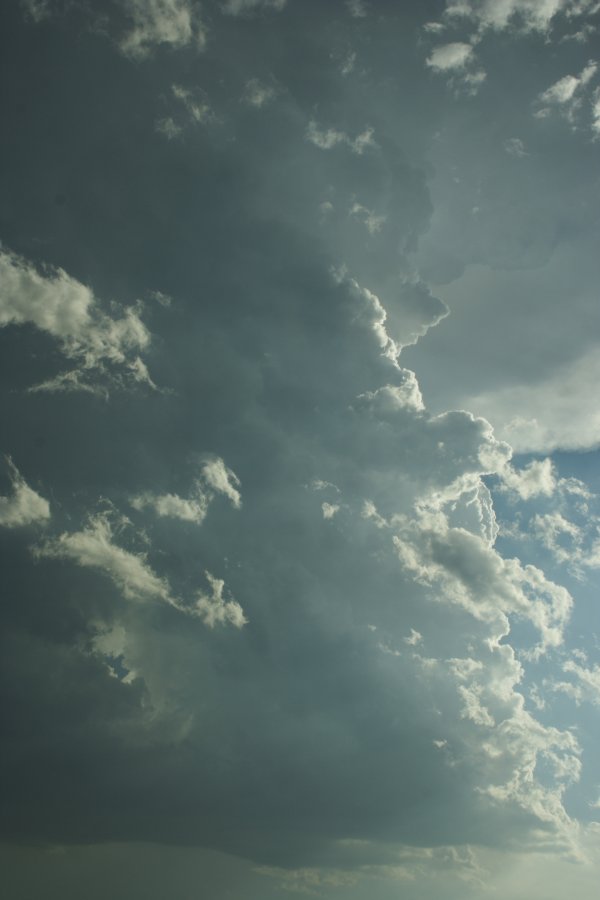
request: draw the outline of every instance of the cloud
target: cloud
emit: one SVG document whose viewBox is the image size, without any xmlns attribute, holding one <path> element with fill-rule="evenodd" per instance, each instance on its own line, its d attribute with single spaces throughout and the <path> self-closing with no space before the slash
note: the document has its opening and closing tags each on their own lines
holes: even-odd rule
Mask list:
<svg viewBox="0 0 600 900">
<path fill-rule="evenodd" d="M 221 7 L 224 12 L 230 15 L 242 15 L 247 14 L 264 9 L 267 10 L 280 11 L 285 7 L 287 0 L 223 0 Z"/>
<path fill-rule="evenodd" d="M 202 475 L 208 486 L 218 493 L 222 494 L 228 498 L 233 506 L 238 510 L 241 506 L 240 481 L 236 474 L 226 466 L 223 460 L 217 456 L 206 460 L 202 467 Z"/>
<path fill-rule="evenodd" d="M 508 465 L 502 473 L 502 479 L 505 486 L 519 495 L 521 499 L 526 500 L 541 496 L 551 496 L 557 488 L 554 465 L 550 457 L 543 460 L 534 460 L 519 471 Z"/>
<path fill-rule="evenodd" d="M 555 109 L 571 123 L 575 123 L 581 110 L 585 94 L 584 93 L 586 87 L 596 76 L 598 69 L 598 64 L 593 61 L 589 61 L 578 76 L 570 75 L 564 76 L 539 95 L 536 102 L 540 105 L 534 115 L 538 118 L 545 118 Z"/>
<path fill-rule="evenodd" d="M 360 156 L 369 148 L 376 148 L 376 144 L 373 137 L 373 129 L 369 127 L 353 138 L 344 132 L 331 128 L 325 130 L 319 129 L 315 121 L 310 121 L 306 131 L 306 139 L 320 149 L 325 150 L 329 150 L 340 144 L 348 146 L 352 152 Z"/>
<path fill-rule="evenodd" d="M 565 14 L 574 17 L 594 12 L 595 0 L 531 0 L 460 0 L 446 0 L 445 16 L 450 20 L 456 19 L 470 21 L 481 29 L 503 30 L 514 25 L 529 31 L 546 31 L 559 14 Z"/>
<path fill-rule="evenodd" d="M 415 51 L 413 13 L 374 3 L 360 22 L 290 2 L 284 15 L 235 20 L 208 3 L 218 53 L 156 53 L 151 65 L 114 65 L 114 47 L 87 34 L 79 38 L 95 48 L 47 87 L 60 126 L 47 132 L 39 161 L 35 141 L 25 144 L 23 168 L 9 167 L 22 210 L 13 234 L 33 221 L 52 252 L 110 292 L 146 297 L 155 286 L 174 299 L 171 313 L 154 304 L 152 373 L 174 393 L 139 391 L 97 406 L 60 395 L 0 398 L 15 421 L 14 454 L 52 493 L 56 529 L 38 549 L 39 564 L 30 566 L 25 533 L 4 535 L 11 582 L 2 657 L 7 673 L 7 827 L 19 840 L 65 846 L 68 860 L 93 856 L 69 845 L 85 838 L 101 872 L 108 840 L 122 840 L 122 859 L 189 859 L 181 846 L 207 846 L 251 860 L 236 883 L 213 890 L 208 875 L 184 878 L 179 864 L 169 895 L 182 897 L 200 877 L 203 892 L 217 898 L 244 885 L 245 897 L 278 897 L 284 888 L 420 896 L 479 897 L 490 884 L 479 857 L 538 850 L 550 860 L 571 849 L 575 830 L 564 795 L 584 797 L 589 756 L 585 732 L 572 717 L 530 711 L 530 685 L 558 668 L 579 625 L 579 604 L 542 569 L 534 540 L 503 556 L 490 484 L 505 483 L 498 509 L 526 500 L 529 518 L 550 512 L 566 490 L 549 462 L 509 465 L 512 450 L 464 403 L 458 387 L 483 393 L 524 381 L 544 356 L 554 370 L 559 356 L 546 326 L 556 305 L 543 289 L 515 291 L 502 277 L 508 268 L 521 283 L 553 243 L 545 201 L 568 216 L 583 196 L 555 190 L 560 178 L 537 181 L 543 162 L 562 148 L 536 144 L 524 61 L 500 54 L 493 65 L 508 66 L 520 90 L 505 103 L 497 83 L 452 117 Z M 490 273 L 483 287 L 442 302 L 424 279 L 418 248 L 447 212 L 451 223 L 442 243 L 464 262 L 480 256 Z M 282 86 L 267 122 L 239 102 L 251 77 Z M 94 229 L 80 208 L 47 204 L 47 191 L 72 179 L 95 214 Z M 166 142 L 152 132 L 160 83 L 168 94 L 163 131 L 174 136 L 198 123 L 197 141 Z M 344 28 L 360 40 L 361 71 L 343 80 L 337 62 L 349 44 Z M 204 90 L 226 115 L 220 128 L 206 128 L 205 95 L 190 87 L 193 58 Z M 83 516 L 102 496 L 117 509 L 132 497 L 135 528 L 113 512 Z M 93 85 L 109 111 L 99 146 L 97 105 L 80 99 L 82 85 Z M 47 51 L 63 61 L 75 29 L 47 33 Z M 13 364 L 21 375 L 45 335 L 22 330 L 26 353 Z M 502 140 L 515 129 L 532 156 L 513 159 Z M 434 384 L 456 391 L 457 401 L 427 405 Z M 434 363 L 413 366 L 410 353 L 432 341 Z M 481 210 L 468 227 L 448 197 Z M 477 75 L 473 62 L 442 71 L 442 78 Z M 15 78 L 25 92 L 25 120 L 35 93 L 30 78 Z M 564 317 L 594 330 L 576 302 Z M 140 865 L 148 894 L 166 893 Z M 558 261 L 571 287 L 581 268 Z M 540 215 L 526 228 L 535 193 Z M 84 324 L 101 306 L 90 296 Z M 138 841 L 154 841 L 157 849 L 142 854 Z M 192 456 L 196 447 L 215 449 L 212 457 Z M 569 163 L 569 179 L 590 180 Z M 570 329 L 556 327 L 562 347 Z"/>
<path fill-rule="evenodd" d="M 0 251 L 0 277 L 3 287 L 0 303 L 0 327 L 32 325 L 56 340 L 64 357 L 76 363 L 76 369 L 49 379 L 31 389 L 37 391 L 60 391 L 85 390 L 99 394 L 106 390 L 105 384 L 142 383 L 154 387 L 145 365 L 138 354 L 150 345 L 150 335 L 140 316 L 141 306 L 128 307 L 120 318 L 114 318 L 103 312 L 91 289 L 70 276 L 63 269 L 47 267 L 42 273 L 28 260 L 4 249 Z"/>
<path fill-rule="evenodd" d="M 456 69 L 463 69 L 467 63 L 471 61 L 473 54 L 473 49 L 471 45 L 459 42 L 455 42 L 444 45 L 435 48 L 427 59 L 426 62 L 428 66 L 438 72 L 447 72 Z"/>
<path fill-rule="evenodd" d="M 171 95 L 176 102 L 175 106 L 170 115 L 155 120 L 155 129 L 169 140 L 181 137 L 189 127 L 204 125 L 215 122 L 216 118 L 204 91 L 198 88 L 187 88 L 178 84 L 171 84 Z"/>
<path fill-rule="evenodd" d="M 90 516 L 86 526 L 80 531 L 60 534 L 57 538 L 51 538 L 34 549 L 37 559 L 64 559 L 73 561 L 81 566 L 97 569 L 109 577 L 119 589 L 126 599 L 137 601 L 152 600 L 161 600 L 169 603 L 173 603 L 168 583 L 154 573 L 147 563 L 145 555 L 133 553 L 119 547 L 113 540 L 113 528 L 108 513 Z"/>
<path fill-rule="evenodd" d="M 196 602 L 197 613 L 208 627 L 212 629 L 218 624 L 231 623 L 235 628 L 240 628 L 247 624 L 247 620 L 239 603 L 233 600 L 225 600 L 223 595 L 225 588 L 224 581 L 214 577 L 207 571 L 205 574 L 211 588 L 211 594 L 201 593 Z"/>
<path fill-rule="evenodd" d="M 339 512 L 340 508 L 340 504 L 332 504 L 327 502 L 323 502 L 321 506 L 324 519 L 331 519 Z"/>
<path fill-rule="evenodd" d="M 563 513 L 557 510 L 547 513 L 538 513 L 531 518 L 530 525 L 532 534 L 552 555 L 556 562 L 566 565 L 568 570 L 576 577 L 583 580 L 585 571 L 600 568 L 600 539 L 598 539 L 598 519 L 591 514 L 585 505 L 582 525 L 567 518 Z"/>
<path fill-rule="evenodd" d="M 248 105 L 259 109 L 266 105 L 273 100 L 277 93 L 276 88 L 271 85 L 265 84 L 255 77 L 246 82 L 242 96 L 243 102 Z"/>
<path fill-rule="evenodd" d="M 365 18 L 368 13 L 367 9 L 367 5 L 364 0 L 347 0 L 346 5 L 350 14 L 354 18 Z"/>
<path fill-rule="evenodd" d="M 476 62 L 472 45 L 464 42 L 453 42 L 434 48 L 426 60 L 426 65 L 437 74 L 447 76 L 449 86 L 459 88 L 471 94 L 475 94 L 486 77 L 485 71 L 479 68 L 471 68 Z"/>
<path fill-rule="evenodd" d="M 200 590 L 192 604 L 181 601 L 173 593 L 167 579 L 156 574 L 148 563 L 146 554 L 127 551 L 114 542 L 114 527 L 108 512 L 90 516 L 86 526 L 80 531 L 60 534 L 57 538 L 51 538 L 33 548 L 34 556 L 38 559 L 71 560 L 81 567 L 96 569 L 110 579 L 119 590 L 125 599 L 136 602 L 161 601 L 187 615 L 201 618 L 211 629 L 217 624 L 229 623 L 240 629 L 247 621 L 240 606 L 236 601 L 223 599 L 224 581 L 214 578 L 209 572 L 205 573 L 211 589 L 210 595 Z M 128 523 L 125 519 L 121 526 Z"/>
<path fill-rule="evenodd" d="M 187 498 L 171 493 L 159 494 L 147 491 L 131 498 L 130 503 L 137 510 L 152 509 L 157 516 L 163 518 L 174 518 L 179 520 L 201 524 L 204 520 L 215 494 L 221 494 L 227 497 L 236 510 L 241 508 L 240 481 L 232 470 L 227 467 L 220 457 L 206 459 L 201 468 L 201 477 L 194 482 L 191 496 Z"/>
<path fill-rule="evenodd" d="M 143 493 L 132 498 L 131 504 L 137 511 L 150 508 L 160 517 L 173 518 L 200 524 L 204 521 L 208 509 L 209 501 L 199 487 L 191 498 L 183 498 L 178 495 L 169 493 L 165 494 L 154 494 L 150 492 Z"/>
<path fill-rule="evenodd" d="M 172 49 L 180 49 L 191 45 L 200 51 L 206 44 L 206 32 L 199 15 L 199 5 L 191 0 L 121 0 L 124 12 L 132 24 L 120 42 L 120 48 L 125 55 L 137 60 L 145 59 L 159 46 L 166 46 Z"/>
<path fill-rule="evenodd" d="M 514 138 L 510 138 L 504 141 L 504 148 L 508 154 L 517 158 L 523 158 L 529 155 L 528 154 L 523 141 L 519 138 Z"/>
<path fill-rule="evenodd" d="M 472 404 L 475 408 L 485 408 L 499 435 L 510 443 L 516 451 L 548 453 L 558 448 L 581 450 L 596 447 L 600 442 L 600 415 L 596 401 L 597 380 L 600 375 L 600 358 L 595 348 L 580 358 L 550 374 L 544 379 L 532 384 L 506 388 L 473 397 Z"/>
<path fill-rule="evenodd" d="M 12 487 L 12 493 L 8 496 L 0 496 L 0 526 L 11 528 L 24 526 L 39 522 L 46 522 L 50 517 L 50 509 L 48 501 L 35 492 L 26 482 L 10 458 L 6 457 L 7 468 Z"/>
</svg>

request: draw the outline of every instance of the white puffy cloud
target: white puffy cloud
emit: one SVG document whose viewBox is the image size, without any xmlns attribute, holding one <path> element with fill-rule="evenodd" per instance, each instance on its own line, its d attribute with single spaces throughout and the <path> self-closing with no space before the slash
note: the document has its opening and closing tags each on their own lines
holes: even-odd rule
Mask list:
<svg viewBox="0 0 600 900">
<path fill-rule="evenodd" d="M 139 602 L 161 601 L 188 615 L 200 618 L 210 627 L 228 622 L 239 628 L 246 622 L 242 609 L 236 601 L 223 599 L 224 582 L 206 573 L 211 590 L 210 594 L 200 591 L 192 603 L 187 603 L 175 596 L 167 579 L 156 574 L 148 563 L 146 553 L 128 551 L 115 543 L 114 527 L 109 513 L 100 513 L 89 517 L 87 524 L 81 531 L 65 532 L 34 547 L 33 551 L 36 559 L 48 559 L 69 560 L 82 567 L 95 569 L 109 578 L 127 600 Z M 119 525 L 128 524 L 126 520 Z"/>
<path fill-rule="evenodd" d="M 207 513 L 209 500 L 199 488 L 191 498 L 183 498 L 176 494 L 169 493 L 163 494 L 154 494 L 150 492 L 145 492 L 136 496 L 131 499 L 131 505 L 139 511 L 150 507 L 159 517 L 173 518 L 198 524 L 202 523 Z"/>
<path fill-rule="evenodd" d="M 240 509 L 242 501 L 240 490 L 240 481 L 237 475 L 228 467 L 220 457 L 213 457 L 206 460 L 202 466 L 202 475 L 208 487 L 221 494 L 227 497 L 235 508 Z"/>
<path fill-rule="evenodd" d="M 332 504 L 328 502 L 323 502 L 321 506 L 323 517 L 325 519 L 331 519 L 339 512 L 340 508 L 340 504 Z"/>
<path fill-rule="evenodd" d="M 358 404 L 364 403 L 373 409 L 377 409 L 380 415 L 385 416 L 386 412 L 392 414 L 401 409 L 406 408 L 419 412 L 424 409 L 424 405 L 418 383 L 415 375 L 411 370 L 399 369 L 400 384 L 386 385 L 372 392 L 366 392 L 357 398 Z"/>
<path fill-rule="evenodd" d="M 463 42 L 455 42 L 437 47 L 432 51 L 426 62 L 429 67 L 439 72 L 447 72 L 456 69 L 462 69 L 471 60 L 473 53 L 473 49 L 471 45 Z"/>
<path fill-rule="evenodd" d="M 194 482 L 190 496 L 185 498 L 173 493 L 155 493 L 147 490 L 131 498 L 130 503 L 136 510 L 152 509 L 157 516 L 163 518 L 173 518 L 201 525 L 205 518 L 210 505 L 216 494 L 221 494 L 227 497 L 236 510 L 241 507 L 240 481 L 233 471 L 229 469 L 220 457 L 210 457 L 202 464 L 200 477 Z"/>
<path fill-rule="evenodd" d="M 211 594 L 200 593 L 196 601 L 195 610 L 209 628 L 213 628 L 218 624 L 224 624 L 229 623 L 238 629 L 244 626 L 247 622 L 242 609 L 238 602 L 232 599 L 226 600 L 224 596 L 225 585 L 223 580 L 214 577 L 206 571 L 206 577 L 211 589 Z"/>
<path fill-rule="evenodd" d="M 600 665 L 587 666 L 573 659 L 569 659 L 563 665 L 563 671 L 574 677 L 574 698 L 579 702 L 586 700 L 597 706 L 600 706 Z"/>
<path fill-rule="evenodd" d="M 457 41 L 435 47 L 426 59 L 426 64 L 434 73 L 446 76 L 448 85 L 459 92 L 463 91 L 469 94 L 475 94 L 486 78 L 485 70 L 477 67 L 474 51 L 472 44 Z"/>
<path fill-rule="evenodd" d="M 475 617 L 487 622 L 495 629 L 498 639 L 509 631 L 508 618 L 512 613 L 530 621 L 539 630 L 542 649 L 560 645 L 572 605 L 572 599 L 565 588 L 548 580 L 536 566 L 524 566 L 516 559 L 505 559 L 489 545 L 485 539 L 460 527 L 450 527 L 444 514 L 421 512 L 418 517 L 395 528 L 394 545 L 402 565 L 422 584 L 432 589 L 441 601 L 460 605 Z"/>
<path fill-rule="evenodd" d="M 10 458 L 6 458 L 13 493 L 7 496 L 0 496 L 0 526 L 11 528 L 47 521 L 50 517 L 50 509 L 48 501 L 35 492 L 26 482 Z"/>
<path fill-rule="evenodd" d="M 547 513 L 539 513 L 532 517 L 530 525 L 532 535 L 549 551 L 557 562 L 565 564 L 570 572 L 580 579 L 584 579 L 585 570 L 600 568 L 600 540 L 598 536 L 598 518 L 591 515 L 584 506 L 583 524 L 573 521 L 557 510 Z"/>
<path fill-rule="evenodd" d="M 574 124 L 581 110 L 585 96 L 585 88 L 596 76 L 598 69 L 598 64 L 594 61 L 589 61 L 582 70 L 578 76 L 568 75 L 561 78 L 539 95 L 537 102 L 539 106 L 534 115 L 538 118 L 545 118 L 555 109 L 569 121 Z M 593 115 L 593 100 L 592 102 L 592 117 Z M 592 119 L 592 130 L 594 125 Z"/>
<path fill-rule="evenodd" d="M 163 45 L 175 49 L 192 46 L 202 50 L 206 41 L 206 32 L 199 15 L 199 4 L 191 0 L 122 0 L 123 10 L 132 24 L 120 42 L 120 48 L 124 54 L 134 59 L 145 59 L 157 46 Z"/>
<path fill-rule="evenodd" d="M 344 145 L 349 147 L 352 152 L 358 155 L 362 155 L 367 148 L 374 148 L 377 146 L 373 136 L 373 129 L 369 127 L 352 139 L 347 133 L 333 128 L 321 129 L 314 120 L 310 120 L 305 136 L 308 141 L 323 150 L 329 150 L 338 145 Z"/>
<path fill-rule="evenodd" d="M 75 369 L 49 379 L 32 389 L 52 391 L 85 390 L 96 392 L 103 392 L 102 375 L 111 383 L 141 382 L 154 386 L 139 353 L 150 345 L 150 334 L 140 316 L 141 306 L 128 307 L 118 319 L 107 315 L 101 308 L 91 289 L 70 276 L 62 269 L 47 268 L 41 272 L 31 263 L 22 257 L 3 249 L 0 253 L 0 327 L 32 325 L 56 340 L 63 355 L 77 365 Z"/>
<path fill-rule="evenodd" d="M 34 551 L 37 558 L 62 559 L 71 560 L 82 566 L 96 569 L 107 575 L 115 584 L 128 600 L 161 600 L 172 603 L 169 585 L 166 580 L 156 575 L 149 566 L 144 554 L 131 552 L 123 549 L 113 541 L 113 528 L 108 513 L 90 516 L 86 526 L 80 531 L 63 533 L 39 545 Z"/>
<path fill-rule="evenodd" d="M 534 460 L 519 471 L 508 464 L 502 473 L 502 479 L 505 486 L 519 495 L 521 499 L 526 500 L 540 496 L 551 496 L 557 488 L 557 481 L 553 463 L 550 457 L 542 460 Z"/>
<path fill-rule="evenodd" d="M 502 30 L 514 24 L 531 31 L 546 31 L 556 16 L 561 13 L 573 16 L 585 15 L 594 11 L 595 0 L 447 0 L 445 14 L 448 19 L 463 19 L 471 22 L 481 29 Z"/>
</svg>

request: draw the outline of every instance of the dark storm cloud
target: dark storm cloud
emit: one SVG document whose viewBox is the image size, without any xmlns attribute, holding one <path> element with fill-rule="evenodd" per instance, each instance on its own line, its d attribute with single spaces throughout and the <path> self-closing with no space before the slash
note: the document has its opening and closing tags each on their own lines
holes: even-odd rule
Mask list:
<svg viewBox="0 0 600 900">
<path fill-rule="evenodd" d="M 15 5 L 6 10 L 4 66 L 13 89 L 4 114 L 2 239 L 23 273 L 66 271 L 70 290 L 92 292 L 101 322 L 143 300 L 144 358 L 156 386 L 110 384 L 107 399 L 78 393 L 25 393 L 29 384 L 54 378 L 65 361 L 33 317 L 7 318 L 0 335 L 6 384 L 0 414 L 10 425 L 2 446 L 52 509 L 45 531 L 7 531 L 5 555 L 9 584 L 3 659 L 8 720 L 3 760 L 11 779 L 6 793 L 5 839 L 47 842 L 149 841 L 216 848 L 271 865 L 374 865 L 395 859 L 399 843 L 420 847 L 469 842 L 505 846 L 539 828 L 564 839 L 563 787 L 577 775 L 577 744 L 571 734 L 542 726 L 525 711 L 518 691 L 520 665 L 504 640 L 514 615 L 531 622 L 545 640 L 559 640 L 570 598 L 538 572 L 501 559 L 491 546 L 494 514 L 480 475 L 502 470 L 511 451 L 495 440 L 486 421 L 459 411 L 433 417 L 424 409 L 413 374 L 400 368 L 397 356 L 443 318 L 448 309 L 417 276 L 412 256 L 434 213 L 418 148 L 434 128 L 420 120 L 445 104 L 427 81 L 419 98 L 409 87 L 425 65 L 414 31 L 427 10 L 378 3 L 368 26 L 344 4 L 206 3 L 164 41 L 154 19 L 134 16 L 141 3 L 108 4 L 88 20 L 84 6 L 27 26 Z M 553 778 L 545 788 L 529 776 L 543 751 Z M 147 37 L 126 44 L 132 16 Z M 257 84 L 274 86 L 266 102 L 255 102 Z M 205 615 L 187 615 L 200 591 Z M 238 602 L 244 619 L 224 613 Z"/>
</svg>

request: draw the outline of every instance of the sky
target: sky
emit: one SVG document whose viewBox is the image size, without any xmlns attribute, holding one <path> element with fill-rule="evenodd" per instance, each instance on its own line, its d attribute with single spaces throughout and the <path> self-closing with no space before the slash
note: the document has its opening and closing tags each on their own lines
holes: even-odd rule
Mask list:
<svg viewBox="0 0 600 900">
<path fill-rule="evenodd" d="M 334 900 L 593 900 L 600 877 L 600 418 L 596 386 L 600 377 L 600 2 L 583 0 L 9 0 L 0 7 L 1 122 L 0 171 L 0 488 L 2 771 L 1 865 L 10 900 L 266 900 L 306 896 Z"/>
</svg>

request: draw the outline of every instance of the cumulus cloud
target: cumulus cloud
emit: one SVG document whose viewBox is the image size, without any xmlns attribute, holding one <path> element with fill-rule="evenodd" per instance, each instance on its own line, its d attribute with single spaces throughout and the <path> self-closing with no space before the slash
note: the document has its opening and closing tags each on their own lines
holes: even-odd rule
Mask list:
<svg viewBox="0 0 600 900">
<path fill-rule="evenodd" d="M 6 457 L 7 468 L 12 487 L 12 493 L 7 496 L 0 496 L 0 526 L 11 528 L 23 526 L 39 522 L 46 522 L 50 517 L 50 509 L 48 501 L 35 492 L 26 482 L 10 458 Z"/>
<path fill-rule="evenodd" d="M 222 458 L 214 457 L 206 460 L 202 467 L 202 475 L 208 487 L 213 489 L 215 492 L 220 493 L 227 497 L 235 508 L 240 509 L 242 501 L 240 490 L 240 481 L 236 474 L 226 466 Z"/>
<path fill-rule="evenodd" d="M 521 499 L 526 500 L 540 496 L 551 496 L 557 488 L 557 481 L 553 461 L 549 458 L 542 460 L 534 460 L 520 470 L 516 470 L 511 466 L 507 466 L 501 475 L 505 486 L 519 495 Z"/>
<path fill-rule="evenodd" d="M 206 571 L 206 577 L 211 589 L 210 594 L 201 593 L 196 601 L 195 610 L 209 628 L 213 628 L 218 624 L 224 624 L 229 623 L 238 629 L 248 623 L 241 607 L 235 600 L 225 600 L 224 595 L 225 585 L 223 580 L 214 577 Z"/>
<path fill-rule="evenodd" d="M 323 150 L 329 150 L 339 145 L 344 145 L 350 148 L 352 152 L 360 156 L 369 148 L 374 148 L 377 146 L 373 136 L 373 129 L 369 127 L 352 139 L 347 133 L 333 128 L 321 129 L 314 120 L 309 122 L 306 132 L 306 139 L 311 143 Z"/>
<path fill-rule="evenodd" d="M 2 282 L 2 291 L 0 295 L 0 327 L 31 325 L 55 339 L 64 357 L 76 363 L 76 369 L 49 379 L 32 389 L 39 391 L 58 391 L 85 390 L 93 392 L 104 392 L 107 384 L 138 382 L 154 387 L 147 369 L 139 354 L 150 345 L 150 334 L 140 317 L 141 305 L 127 308 L 119 318 L 113 318 L 105 313 L 90 288 L 70 276 L 62 269 L 47 268 L 41 272 L 28 260 L 6 250 L 0 250 L 0 278 Z"/>
<path fill-rule="evenodd" d="M 486 78 L 485 70 L 476 67 L 476 59 L 472 45 L 464 42 L 452 42 L 434 48 L 426 60 L 426 64 L 434 73 L 446 76 L 448 85 L 474 95 Z"/>
<path fill-rule="evenodd" d="M 206 32 L 199 15 L 199 5 L 191 0 L 122 0 L 123 10 L 131 22 L 131 26 L 119 43 L 124 54 L 134 59 L 144 59 L 158 46 L 166 46 L 172 49 L 180 49 L 191 45 L 201 50 L 206 42 Z"/>
<path fill-rule="evenodd" d="M 145 555 L 133 553 L 123 549 L 113 541 L 113 526 L 107 513 L 90 516 L 86 526 L 80 531 L 63 533 L 39 545 L 35 550 L 36 558 L 61 559 L 71 560 L 82 566 L 96 569 L 107 575 L 115 584 L 126 599 L 139 601 L 157 599 L 172 603 L 168 582 L 154 573 L 148 564 Z"/>
<path fill-rule="evenodd" d="M 236 601 L 223 599 L 224 582 L 205 573 L 212 590 L 210 594 L 200 591 L 192 603 L 186 603 L 175 596 L 167 579 L 156 574 L 148 563 L 146 554 L 127 550 L 115 542 L 115 527 L 111 519 L 109 512 L 90 516 L 83 530 L 72 532 L 65 532 L 34 547 L 34 554 L 37 559 L 69 560 L 80 566 L 97 570 L 109 578 L 127 600 L 139 602 L 161 601 L 188 615 L 201 618 L 211 629 L 217 624 L 230 623 L 239 628 L 246 622 L 242 609 Z"/>
<path fill-rule="evenodd" d="M 445 16 L 450 20 L 468 20 L 481 29 L 488 29 L 502 30 L 514 25 L 527 30 L 544 32 L 549 28 L 556 16 L 562 13 L 575 17 L 594 12 L 595 0 L 540 0 L 492 0 L 446 0 Z"/>
<path fill-rule="evenodd" d="M 446 517 L 438 512 L 434 516 L 422 508 L 419 517 L 398 529 L 393 541 L 401 563 L 421 583 L 435 590 L 440 600 L 461 605 L 474 616 L 490 623 L 494 628 L 498 639 L 509 632 L 508 615 L 516 614 L 530 621 L 540 631 L 541 649 L 561 645 L 564 628 L 569 618 L 572 600 L 566 589 L 549 581 L 537 567 L 521 565 L 518 560 L 505 560 L 482 538 L 460 527 L 449 527 Z"/>
<path fill-rule="evenodd" d="M 486 121 L 453 145 L 445 102 L 428 80 L 406 100 L 374 40 L 398 14 L 372 4 L 361 22 L 341 22 L 356 33 L 366 74 L 351 86 L 333 62 L 333 25 L 290 5 L 281 17 L 213 18 L 221 51 L 202 57 L 202 84 L 229 114 L 224 128 L 203 129 L 202 153 L 194 142 L 142 144 L 126 126 L 132 107 L 146 123 L 157 120 L 153 103 L 128 104 L 109 139 L 131 138 L 135 165 L 119 167 L 124 212 L 101 221 L 134 220 L 118 251 L 112 236 L 94 237 L 93 249 L 109 247 L 106 283 L 133 284 L 143 297 L 156 280 L 175 303 L 157 347 L 152 367 L 168 373 L 175 392 L 122 395 L 93 417 L 82 403 L 66 461 L 49 439 L 39 395 L 19 406 L 20 445 L 39 462 L 64 522 L 35 550 L 40 564 L 23 570 L 15 556 L 13 628 L 3 652 L 16 712 L 8 728 L 10 792 L 7 820 L 37 842 L 126 840 L 213 847 L 246 856 L 276 885 L 323 892 L 379 890 L 384 877 L 415 895 L 480 896 L 488 884 L 476 858 L 514 847 L 563 852 L 576 831 L 565 810 L 564 791 L 580 777 L 584 733 L 529 710 L 531 678 L 559 664 L 578 623 L 569 592 L 542 571 L 543 534 L 576 544 L 576 531 L 550 515 L 568 490 L 549 459 L 519 466 L 490 423 L 460 401 L 427 408 L 429 389 L 415 374 L 452 386 L 461 365 L 468 390 L 498 387 L 493 355 L 473 329 L 491 291 L 477 293 L 455 340 L 448 339 L 430 368 L 411 364 L 411 351 L 449 311 L 420 277 L 416 249 L 443 212 L 443 168 L 466 206 L 485 208 L 486 184 L 513 210 L 504 171 L 528 189 L 535 143 L 526 127 L 530 106 L 519 119 L 525 159 L 499 104 L 472 103 L 462 121 Z M 159 54 L 149 86 L 137 66 L 121 65 L 117 80 L 128 101 L 163 77 L 170 103 L 160 127 L 171 138 L 207 121 L 206 96 L 189 87 L 189 51 L 178 59 Z M 497 506 L 525 503 L 538 557 L 503 555 L 488 477 L 504 487 Z M 438 56 L 440 76 L 464 85 L 480 77 L 472 51 L 466 63 Z M 283 89 L 266 133 L 255 114 L 273 70 Z M 406 29 L 395 27 L 392 58 L 424 77 Z M 113 512 L 83 516 L 95 496 L 134 506 L 136 529 Z M 60 395 L 48 399 L 49 420 L 67 429 L 70 404 Z M 89 291 L 77 334 L 105 320 Z M 502 312 L 517 340 L 516 300 L 502 289 Z M 309 52 L 317 93 L 295 68 L 298 51 Z M 216 2 L 232 14 L 263 13 L 269 4 Z M 534 307 L 534 342 L 555 365 Z M 194 447 L 213 448 L 223 455 L 193 457 L 194 470 L 181 470 Z M 584 488 L 571 481 L 573 504 L 592 504 Z M 85 145 L 77 120 L 70 166 Z M 467 36 L 463 44 L 483 57 L 487 44 Z M 194 48 L 185 31 L 164 46 Z M 478 369 L 469 363 L 467 349 L 484 347 Z M 452 234 L 466 241 L 461 217 L 452 217 Z M 44 328 L 62 348 L 64 327 Z M 526 357 L 507 341 L 515 365 Z M 433 145 L 444 152 L 425 169 Z M 140 356 L 130 364 L 145 378 Z M 141 57 L 158 44 L 141 42 Z M 496 369 L 515 374 L 504 358 Z M 473 197 L 465 171 L 478 183 Z"/>
<path fill-rule="evenodd" d="M 473 53 L 473 49 L 471 45 L 460 42 L 456 42 L 443 45 L 435 48 L 427 59 L 426 62 L 429 67 L 439 72 L 447 72 L 454 69 L 462 69 L 471 60 Z"/>
<path fill-rule="evenodd" d="M 220 457 L 206 459 L 201 468 L 201 475 L 193 484 L 191 495 L 185 498 L 173 493 L 159 494 L 147 491 L 131 498 L 131 504 L 136 510 L 152 509 L 158 517 L 175 519 L 200 524 L 204 521 L 210 505 L 216 494 L 223 494 L 237 510 L 241 507 L 240 481 L 233 471 L 229 469 Z"/>
<path fill-rule="evenodd" d="M 420 389 L 415 375 L 411 370 L 399 369 L 400 384 L 386 385 L 374 391 L 359 395 L 356 402 L 366 404 L 369 408 L 378 410 L 379 415 L 392 414 L 403 408 L 418 411 L 424 410 L 424 406 Z"/>
<path fill-rule="evenodd" d="M 561 78 L 540 94 L 537 100 L 538 108 L 535 113 L 536 118 L 545 118 L 555 109 L 571 123 L 575 123 L 583 104 L 585 87 L 597 76 L 598 64 L 593 61 L 589 61 L 578 76 L 568 75 Z"/>
<path fill-rule="evenodd" d="M 199 487 L 191 498 L 183 498 L 176 494 L 169 493 L 163 494 L 154 494 L 148 491 L 131 498 L 131 505 L 138 510 L 150 508 L 160 517 L 173 518 L 198 524 L 202 523 L 207 514 L 209 500 Z"/>
</svg>

